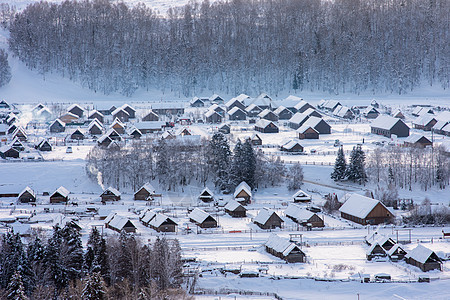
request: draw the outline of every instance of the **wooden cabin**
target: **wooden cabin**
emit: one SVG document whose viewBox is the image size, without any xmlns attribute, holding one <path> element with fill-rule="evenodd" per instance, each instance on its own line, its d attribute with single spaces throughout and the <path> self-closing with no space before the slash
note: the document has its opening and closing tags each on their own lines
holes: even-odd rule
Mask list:
<svg viewBox="0 0 450 300">
<path fill-rule="evenodd" d="M 229 120 L 246 120 L 247 116 L 245 111 L 238 107 L 235 107 L 228 111 L 228 116 Z"/>
<path fill-rule="evenodd" d="M 282 238 L 275 234 L 271 234 L 267 241 L 264 245 L 267 252 L 271 254 L 284 260 L 289 263 L 306 263 L 306 254 L 301 250 L 299 246 L 294 243 L 290 242 L 288 239 Z"/>
<path fill-rule="evenodd" d="M 201 228 L 214 228 L 218 227 L 217 221 L 209 214 L 202 210 L 198 208 L 194 208 L 194 209 L 188 216 L 191 222 L 195 223 L 195 224 Z"/>
<path fill-rule="evenodd" d="M 393 135 L 395 135 L 398 137 L 408 137 L 410 128 L 400 119 L 396 118 L 386 115 L 381 115 L 371 123 L 371 133 L 373 134 L 382 135 L 389 138 Z"/>
<path fill-rule="evenodd" d="M 52 151 L 52 147 L 48 141 L 49 140 L 43 139 L 35 146 L 35 150 L 36 149 L 40 151 L 46 151 L 44 152 Z"/>
<path fill-rule="evenodd" d="M 145 115 L 142 119 L 142 121 L 159 121 L 159 115 L 154 112 L 151 110 L 150 110 L 147 115 Z"/>
<path fill-rule="evenodd" d="M 295 222 L 303 226 L 310 227 L 316 227 L 320 228 L 325 226 L 324 223 L 323 219 L 316 214 L 317 213 L 312 212 L 297 204 L 291 203 L 290 203 L 288 207 L 285 211 L 284 214 Z"/>
<path fill-rule="evenodd" d="M 163 214 L 158 213 L 149 221 L 148 226 L 150 227 L 158 232 L 175 232 L 178 225 L 178 224 L 169 217 Z"/>
<path fill-rule="evenodd" d="M 276 212 L 271 210 L 267 208 L 262 208 L 259 212 L 257 216 L 253 219 L 253 223 L 257 225 L 262 229 L 270 229 L 281 228 L 282 223 L 284 222 L 276 213 Z"/>
<path fill-rule="evenodd" d="M 211 202 L 214 200 L 214 194 L 210 191 L 208 187 L 205 187 L 200 194 L 198 198 L 202 201 L 206 203 Z"/>
<path fill-rule="evenodd" d="M 442 260 L 437 256 L 435 252 L 419 244 L 417 247 L 410 251 L 405 255 L 405 259 L 406 263 L 410 264 L 419 268 L 424 272 L 432 270 L 437 270 L 442 271 Z"/>
<path fill-rule="evenodd" d="M 274 122 L 278 121 L 278 116 L 273 112 L 269 109 L 265 108 L 262 112 L 258 114 L 258 117 L 262 120 L 266 120 Z"/>
<path fill-rule="evenodd" d="M 387 253 L 385 249 L 377 242 L 374 242 L 367 251 L 366 253 L 366 257 L 368 261 L 370 261 L 374 258 L 378 258 L 387 257 Z"/>
<path fill-rule="evenodd" d="M 10 145 L 6 145 L 1 147 L 0 148 L 0 157 L 4 159 L 9 158 L 19 158 L 20 156 L 20 151 Z"/>
<path fill-rule="evenodd" d="M 61 119 L 55 119 L 57 120 L 53 121 L 49 127 L 49 129 L 51 133 L 55 133 L 64 132 L 65 130 L 65 123 L 60 120 Z"/>
<path fill-rule="evenodd" d="M 130 115 L 126 110 L 121 107 L 118 108 L 112 112 L 112 115 L 114 119 L 117 119 L 121 121 L 122 122 L 128 122 L 130 117 Z"/>
<path fill-rule="evenodd" d="M 257 134 L 256 133 L 246 139 L 250 141 L 249 142 L 254 146 L 257 146 L 262 145 L 262 141 L 261 137 Z"/>
<path fill-rule="evenodd" d="M 111 201 L 117 201 L 121 199 L 121 193 L 116 189 L 112 187 L 108 187 L 107 189 L 103 191 L 103 192 L 100 196 L 102 200 L 102 202 Z"/>
<path fill-rule="evenodd" d="M 95 120 L 91 122 L 88 127 L 88 132 L 92 135 L 101 135 L 103 133 L 103 129 L 102 125 L 97 122 L 99 121 L 95 121 Z"/>
<path fill-rule="evenodd" d="M 130 119 L 132 119 L 136 118 L 135 113 L 136 113 L 136 109 L 135 109 L 128 104 L 125 104 L 121 106 L 122 109 L 128 113 Z"/>
<path fill-rule="evenodd" d="M 79 105 L 77 104 L 72 104 L 72 105 L 68 107 L 67 111 L 72 114 L 76 115 L 79 119 L 80 118 L 83 116 L 85 110 Z"/>
<path fill-rule="evenodd" d="M 299 142 L 294 140 L 290 140 L 290 141 L 282 145 L 280 149 L 282 151 L 292 153 L 299 153 L 303 152 L 304 148 Z"/>
<path fill-rule="evenodd" d="M 399 244 L 395 244 L 387 253 L 391 261 L 396 262 L 404 259 L 404 258 L 407 253 Z"/>
<path fill-rule="evenodd" d="M 285 107 L 281 105 L 274 111 L 274 114 L 277 115 L 278 119 L 281 120 L 289 120 L 294 114 L 292 111 Z"/>
<path fill-rule="evenodd" d="M 341 217 L 354 222 L 364 225 L 370 224 L 373 225 L 387 223 L 391 221 L 393 217 L 392 213 L 389 211 L 383 203 L 377 200 L 370 198 L 357 194 L 346 194 L 342 199 L 346 202 L 340 207 L 339 211 L 341 212 Z"/>
<path fill-rule="evenodd" d="M 225 206 L 224 208 L 226 213 L 230 215 L 232 217 L 239 218 L 246 217 L 246 215 L 247 209 L 238 202 L 234 200 L 230 200 Z"/>
<path fill-rule="evenodd" d="M 144 200 L 148 201 L 149 200 L 153 200 L 153 198 L 156 194 L 156 191 L 154 187 L 149 183 L 145 183 L 139 190 L 135 192 L 134 196 L 134 200 Z"/>
<path fill-rule="evenodd" d="M 418 134 L 412 134 L 404 140 L 404 146 L 409 147 L 421 148 L 425 148 L 426 146 L 430 146 L 433 144 L 432 143 L 429 139 L 422 135 Z"/>
<path fill-rule="evenodd" d="M 96 110 L 92 110 L 94 111 L 91 111 L 88 117 L 89 120 L 93 120 L 97 119 L 102 125 L 104 122 L 104 115 L 98 111 Z"/>
<path fill-rule="evenodd" d="M 301 139 L 319 139 L 319 132 L 314 128 L 310 126 L 307 125 L 303 125 L 296 130 L 296 131 L 298 134 L 298 138 Z"/>
<path fill-rule="evenodd" d="M 224 134 L 229 134 L 231 130 L 230 125 L 226 124 L 221 124 L 223 125 L 219 126 L 218 131 Z"/>
<path fill-rule="evenodd" d="M 129 233 L 135 233 L 137 228 L 136 227 L 129 219 L 123 216 L 118 215 L 115 213 L 111 213 L 105 220 L 105 227 L 113 230 L 119 233 L 123 231 Z"/>
<path fill-rule="evenodd" d="M 294 201 L 294 203 L 310 203 L 312 198 L 311 197 L 310 195 L 301 190 L 299 190 L 292 196 Z"/>
<path fill-rule="evenodd" d="M 251 203 L 252 193 L 250 186 L 245 182 L 243 181 L 237 186 L 233 195 L 237 202 L 238 202 L 241 204 L 246 205 Z"/>
<path fill-rule="evenodd" d="M 256 132 L 257 131 L 263 133 L 278 133 L 279 131 L 279 129 L 277 125 L 272 121 L 266 119 L 262 119 L 257 121 L 254 128 Z"/>
<path fill-rule="evenodd" d="M 70 139 L 75 140 L 84 140 L 85 137 L 83 133 L 82 133 L 80 128 L 78 128 L 70 135 Z"/>
<path fill-rule="evenodd" d="M 18 198 L 18 202 L 23 203 L 36 202 L 36 194 L 31 188 L 27 186 L 19 195 Z"/>
<path fill-rule="evenodd" d="M 222 116 L 217 112 L 213 110 L 208 110 L 205 114 L 205 118 L 207 123 L 210 123 L 217 124 L 222 122 Z"/>
<path fill-rule="evenodd" d="M 50 195 L 50 203 L 59 203 L 66 202 L 69 200 L 69 196 L 70 192 L 65 188 L 62 186 L 59 187 L 59 188 Z"/>
</svg>

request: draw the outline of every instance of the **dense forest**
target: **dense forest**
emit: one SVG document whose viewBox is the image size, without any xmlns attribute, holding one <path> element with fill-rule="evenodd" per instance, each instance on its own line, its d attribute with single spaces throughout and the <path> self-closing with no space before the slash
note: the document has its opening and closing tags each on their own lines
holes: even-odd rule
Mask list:
<svg viewBox="0 0 450 300">
<path fill-rule="evenodd" d="M 317 91 L 337 94 L 344 92 L 358 93 L 369 92 L 407 93 L 422 84 L 448 88 L 450 80 L 450 1 L 444 0 L 321 0 L 245 0 L 191 2 L 185 6 L 169 9 L 164 17 L 141 4 L 131 7 L 121 2 L 95 0 L 91 1 L 66 1 L 60 4 L 41 2 L 31 4 L 9 20 L 10 36 L 9 43 L 11 51 L 31 68 L 43 73 L 56 72 L 98 92 L 107 93 L 118 92 L 130 96 L 139 88 L 155 88 L 164 91 L 175 91 L 186 96 L 200 93 L 205 90 L 230 94 L 267 92 L 275 94 L 282 91 Z"/>
</svg>

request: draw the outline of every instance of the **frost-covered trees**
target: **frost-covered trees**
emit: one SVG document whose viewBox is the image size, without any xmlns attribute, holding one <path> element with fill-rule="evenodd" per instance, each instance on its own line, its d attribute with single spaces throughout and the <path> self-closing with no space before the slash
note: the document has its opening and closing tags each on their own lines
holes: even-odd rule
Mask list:
<svg viewBox="0 0 450 300">
<path fill-rule="evenodd" d="M 106 291 L 105 292 L 105 287 L 101 274 L 98 272 L 93 272 L 92 274 L 88 275 L 82 292 L 82 298 L 86 300 L 101 300 L 106 299 L 105 295 Z"/>
<path fill-rule="evenodd" d="M 288 189 L 292 191 L 293 190 L 298 190 L 301 186 L 303 182 L 304 177 L 303 173 L 303 169 L 300 163 L 295 163 L 289 168 L 288 177 L 289 177 L 288 182 Z"/>
<path fill-rule="evenodd" d="M 100 233 L 96 227 L 93 227 L 89 236 L 87 246 L 87 250 L 84 257 L 86 271 L 91 274 L 97 272 L 99 272 L 105 281 L 109 282 L 109 268 L 107 258 L 106 245 L 106 241 L 100 234 Z"/>
<path fill-rule="evenodd" d="M 207 153 L 208 164 L 215 175 L 215 180 L 214 182 L 215 186 L 223 190 L 228 189 L 228 181 L 230 166 L 231 153 L 228 142 L 224 135 L 221 133 L 215 133 L 212 137 L 208 144 L 208 148 Z"/>
<path fill-rule="evenodd" d="M 5 85 L 8 84 L 12 77 L 11 73 L 11 69 L 9 64 L 8 61 L 8 55 L 5 51 L 4 49 L 0 49 L 0 87 Z"/>
<path fill-rule="evenodd" d="M 445 0 L 434 0 L 426 4 L 421 0 L 394 0 L 390 1 L 362 0 L 351 4 L 345 0 L 329 1 L 299 0 L 249 1 L 204 1 L 201 5 L 189 2 L 186 6 L 171 8 L 164 17 L 142 4 L 131 7 L 121 2 L 99 0 L 91 1 L 71 1 L 50 5 L 45 1 L 31 4 L 14 17 L 10 27 L 9 47 L 29 68 L 37 69 L 42 73 L 57 72 L 96 91 L 106 93 L 118 92 L 129 96 L 138 88 L 155 88 L 165 91 L 175 91 L 188 95 L 207 89 L 231 94 L 268 92 L 275 93 L 285 90 L 309 90 L 333 93 L 350 92 L 354 93 L 383 91 L 403 94 L 425 83 L 449 88 L 448 35 L 448 14 L 450 3 Z"/>
<path fill-rule="evenodd" d="M 19 271 L 17 269 L 12 276 L 9 283 L 7 287 L 7 299 L 10 300 L 28 300 L 28 298 L 26 295 L 24 287 L 22 280 L 22 276 L 21 276 Z"/>
<path fill-rule="evenodd" d="M 331 174 L 331 178 L 335 181 L 341 181 L 345 179 L 347 174 L 347 168 L 345 156 L 342 145 L 338 150 L 333 172 Z"/>
<path fill-rule="evenodd" d="M 361 184 L 365 183 L 367 180 L 367 176 L 365 170 L 365 154 L 361 147 L 361 145 L 356 145 L 353 149 L 350 155 L 350 162 L 346 172 L 347 178 L 348 180 L 352 180 L 353 182 L 357 182 Z"/>
<path fill-rule="evenodd" d="M 233 190 L 240 182 L 244 181 L 252 188 L 256 187 L 255 186 L 256 156 L 252 146 L 249 140 L 246 140 L 243 144 L 239 139 L 233 151 L 232 163 L 231 163 L 229 179 L 229 185 Z"/>
</svg>

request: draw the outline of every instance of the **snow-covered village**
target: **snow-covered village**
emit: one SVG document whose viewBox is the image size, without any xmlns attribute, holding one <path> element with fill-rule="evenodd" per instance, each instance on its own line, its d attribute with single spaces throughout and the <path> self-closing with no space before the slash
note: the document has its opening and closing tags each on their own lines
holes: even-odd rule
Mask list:
<svg viewBox="0 0 450 300">
<path fill-rule="evenodd" d="M 392 1 L 384 6 L 373 0 L 350 4 L 345 1 L 273 1 L 206 1 L 201 3 L 182 1 L 131 1 L 39 2 L 13 0 L 0 4 L 0 299 L 76 299 L 89 300 L 112 299 L 278 299 L 450 299 L 450 120 L 448 22 L 449 2 L 435 0 L 422 7 L 419 0 Z M 349 17 L 356 12 L 368 20 L 342 22 L 340 14 Z M 347 45 L 348 32 L 364 41 L 358 46 Z M 381 38 L 378 32 L 383 32 L 387 51 L 368 40 Z M 407 51 L 414 40 L 422 50 Z M 380 50 L 385 61 L 376 67 Z M 410 20 L 424 25 L 411 29 Z M 283 38 L 288 29 L 294 38 Z M 278 41 L 284 47 L 272 51 Z M 380 17 L 397 24 L 382 23 Z M 250 18 L 234 18 L 243 13 Z M 323 22 L 325 28 L 311 24 Z"/>
</svg>

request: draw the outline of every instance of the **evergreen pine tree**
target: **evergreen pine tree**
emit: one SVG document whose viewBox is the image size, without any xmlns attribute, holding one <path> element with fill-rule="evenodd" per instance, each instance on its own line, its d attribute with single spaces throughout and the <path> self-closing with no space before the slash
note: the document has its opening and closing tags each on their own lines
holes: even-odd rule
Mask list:
<svg viewBox="0 0 450 300">
<path fill-rule="evenodd" d="M 16 270 L 11 277 L 10 281 L 7 287 L 7 299 L 10 300 L 27 300 L 28 298 L 26 295 L 24 287 L 22 280 L 22 276 L 18 270 Z"/>
<path fill-rule="evenodd" d="M 228 173 L 230 165 L 230 161 L 231 153 L 228 143 L 225 137 L 222 133 L 215 133 L 211 139 L 209 143 L 208 156 L 208 163 L 211 168 L 214 175 L 214 180 L 215 186 L 223 190 L 227 188 L 228 184 Z"/>
<path fill-rule="evenodd" d="M 62 231 L 62 237 L 61 258 L 67 271 L 68 280 L 73 280 L 81 278 L 83 267 L 83 249 L 82 245 L 81 236 L 77 228 L 72 222 L 67 222 Z"/>
<path fill-rule="evenodd" d="M 242 162 L 243 166 L 242 175 L 243 176 L 242 181 L 244 181 L 253 189 L 255 186 L 255 180 L 256 160 L 256 156 L 252 146 L 249 140 L 246 140 L 242 148 L 243 155 Z M 283 167 L 284 169 L 284 164 Z"/>
<path fill-rule="evenodd" d="M 55 295 L 66 286 L 68 282 L 68 272 L 63 262 L 61 252 L 62 245 L 63 241 L 62 234 L 62 230 L 57 224 L 53 229 L 53 236 L 49 239 L 45 248 L 45 257 L 44 261 L 46 268 L 46 278 L 48 282 L 52 283 L 55 289 Z"/>
<path fill-rule="evenodd" d="M 394 173 L 392 167 L 393 166 L 389 166 L 388 171 L 388 175 L 389 181 L 390 183 L 394 183 Z"/>
<path fill-rule="evenodd" d="M 82 299 L 85 300 L 101 300 L 106 299 L 105 293 L 106 293 L 105 289 L 105 285 L 99 272 L 95 272 L 90 275 L 88 275 L 83 289 L 82 295 Z"/>
<path fill-rule="evenodd" d="M 353 149 L 351 153 L 350 162 L 349 166 L 347 170 L 347 178 L 352 181 L 361 184 L 365 183 L 367 180 L 367 176 L 365 170 L 365 155 L 361 147 L 361 145 L 356 145 Z"/>
<path fill-rule="evenodd" d="M 30 267 L 31 275 L 31 280 L 32 290 L 37 285 L 45 285 L 45 266 L 44 262 L 45 256 L 45 251 L 44 246 L 41 241 L 37 236 L 34 241 L 29 246 L 27 250 L 27 255 Z"/>
<path fill-rule="evenodd" d="M 345 179 L 346 175 L 346 170 L 347 168 L 345 156 L 342 145 L 338 150 L 333 172 L 331 174 L 331 178 L 335 181 L 340 181 Z"/>
<path fill-rule="evenodd" d="M 87 246 L 87 250 L 85 254 L 85 267 L 88 273 L 99 272 L 102 276 L 107 283 L 108 281 L 108 277 L 109 267 L 107 258 L 106 247 L 106 242 L 104 238 L 100 234 L 97 228 L 93 227 L 88 240 Z"/>
<path fill-rule="evenodd" d="M 229 181 L 228 179 L 229 186 L 231 190 L 235 188 L 238 184 L 244 180 L 243 171 L 243 161 L 244 157 L 243 150 L 243 146 L 240 140 L 238 140 L 233 151 L 233 155 L 229 173 Z"/>
</svg>

